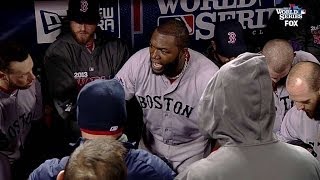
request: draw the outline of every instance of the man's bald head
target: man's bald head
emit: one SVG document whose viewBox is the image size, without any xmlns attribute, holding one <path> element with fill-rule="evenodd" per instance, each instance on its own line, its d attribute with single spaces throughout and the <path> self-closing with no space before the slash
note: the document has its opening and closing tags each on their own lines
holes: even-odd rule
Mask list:
<svg viewBox="0 0 320 180">
<path fill-rule="evenodd" d="M 286 83 L 286 88 L 289 94 L 290 99 L 294 101 L 296 106 L 298 110 L 302 110 L 305 111 L 309 118 L 314 119 L 312 118 L 316 118 L 319 120 L 320 117 L 316 117 L 316 115 L 320 100 L 320 65 L 316 63 L 312 62 L 304 61 L 306 62 L 300 62 L 293 66 L 288 75 Z"/>
<path fill-rule="evenodd" d="M 301 83 L 301 82 L 305 82 L 308 88 L 313 91 L 318 91 L 320 87 L 320 65 L 316 63 L 307 61 L 303 61 L 305 62 L 300 62 L 293 66 L 289 73 L 287 78 L 286 85 L 288 87 L 292 87 L 297 85 Z"/>
<path fill-rule="evenodd" d="M 294 52 L 292 47 L 290 43 L 286 40 L 280 39 L 274 39 L 269 41 L 268 41 L 263 48 L 262 53 L 266 58 L 266 61 L 268 65 L 269 70 L 271 70 L 277 73 L 280 73 L 289 69 L 287 68 L 292 64 L 294 56 Z"/>
</svg>

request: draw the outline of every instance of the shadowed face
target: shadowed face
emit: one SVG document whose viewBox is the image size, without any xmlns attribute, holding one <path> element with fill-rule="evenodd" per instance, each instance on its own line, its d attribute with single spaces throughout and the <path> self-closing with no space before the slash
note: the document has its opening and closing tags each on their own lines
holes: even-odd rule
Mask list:
<svg viewBox="0 0 320 180">
<path fill-rule="evenodd" d="M 285 70 L 279 73 L 274 71 L 273 69 L 267 68 L 269 69 L 269 73 L 270 77 L 274 84 L 275 83 L 276 83 L 281 79 L 288 75 L 289 72 L 291 68 L 291 65 L 288 65 L 285 69 Z"/>
<path fill-rule="evenodd" d="M 150 45 L 149 49 L 150 53 L 151 68 L 153 72 L 154 73 L 160 75 L 164 74 L 168 76 L 170 76 L 176 72 L 179 66 L 180 61 L 183 57 L 183 50 L 179 49 L 179 48 L 176 43 L 176 39 L 174 36 L 161 34 L 156 30 L 155 30 L 150 41 Z"/>
<path fill-rule="evenodd" d="M 21 62 L 15 61 L 11 62 L 9 68 L 4 73 L 6 77 L 6 80 L 8 89 L 25 89 L 29 88 L 32 84 L 33 80 L 35 80 L 35 77 L 32 71 L 33 66 L 33 62 L 31 57 L 32 56 L 28 55 L 28 58 L 25 60 Z"/>
<path fill-rule="evenodd" d="M 88 42 L 94 39 L 94 33 L 96 29 L 97 25 L 95 24 L 91 24 L 81 23 L 83 24 L 78 23 L 75 21 L 70 21 L 70 25 L 72 34 L 76 41 L 80 44 L 86 45 Z"/>
</svg>

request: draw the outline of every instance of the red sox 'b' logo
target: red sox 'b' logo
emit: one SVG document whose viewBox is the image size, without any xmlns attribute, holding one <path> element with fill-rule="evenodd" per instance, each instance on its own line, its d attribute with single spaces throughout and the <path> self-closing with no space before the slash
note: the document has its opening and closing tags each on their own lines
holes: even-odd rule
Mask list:
<svg viewBox="0 0 320 180">
<path fill-rule="evenodd" d="M 230 44 L 234 44 L 236 41 L 236 34 L 233 32 L 228 32 L 229 38 L 228 44 L 229 43 Z"/>
<path fill-rule="evenodd" d="M 80 6 L 80 11 L 82 12 L 86 12 L 88 9 L 88 2 L 85 0 L 81 0 L 80 3 L 81 3 Z"/>
</svg>

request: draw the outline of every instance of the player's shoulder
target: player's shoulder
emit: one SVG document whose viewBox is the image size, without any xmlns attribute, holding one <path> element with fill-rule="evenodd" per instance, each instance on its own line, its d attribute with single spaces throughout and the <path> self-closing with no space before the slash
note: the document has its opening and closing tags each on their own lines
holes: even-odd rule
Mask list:
<svg viewBox="0 0 320 180">
<path fill-rule="evenodd" d="M 300 120 L 308 118 L 309 119 L 308 117 L 303 110 L 298 110 L 294 105 L 293 107 L 289 109 L 285 116 L 285 118 L 286 118 L 291 121 L 295 121 L 299 120 L 300 122 Z"/>
<path fill-rule="evenodd" d="M 289 154 L 289 150 L 293 156 L 292 159 L 296 158 L 297 156 L 296 161 L 303 161 L 308 162 L 308 161 L 313 163 L 318 166 L 318 168 L 320 167 L 318 163 L 319 163 L 317 159 L 315 159 L 309 151 L 304 148 L 297 145 L 293 145 L 288 143 L 280 142 L 278 143 L 282 145 L 283 146 L 285 146 L 287 153 L 285 154 Z"/>
<path fill-rule="evenodd" d="M 190 50 L 189 48 L 191 69 L 195 76 L 199 76 L 203 81 L 207 81 L 219 70 L 218 66 L 202 54 L 201 53 L 191 49 Z"/>
<path fill-rule="evenodd" d="M 107 48 L 121 48 L 128 47 L 128 43 L 124 41 L 124 40 L 117 37 L 111 37 L 103 35 L 101 35 L 96 39 L 96 43 L 100 46 Z"/>
<path fill-rule="evenodd" d="M 72 36 L 71 34 L 66 34 L 58 37 L 55 41 L 50 44 L 47 50 L 47 51 L 51 51 L 57 49 L 62 49 L 63 47 L 69 45 L 67 44 L 71 44 L 75 43 L 75 41 Z"/>
<path fill-rule="evenodd" d="M 308 52 L 300 50 L 298 51 L 293 52 L 295 53 L 295 56 L 293 61 L 293 65 L 299 63 L 297 62 L 308 61 L 313 62 L 319 64 L 319 62 L 316 57 L 312 54 Z"/>
<path fill-rule="evenodd" d="M 129 59 L 129 61 L 134 61 L 132 62 L 136 64 L 137 65 L 147 64 L 145 63 L 149 61 L 150 61 L 150 54 L 149 49 L 150 48 L 147 47 L 143 48 L 139 50 L 134 53 L 133 54 Z"/>
<path fill-rule="evenodd" d="M 205 56 L 199 52 L 189 48 L 188 50 L 190 54 L 190 56 L 191 62 L 192 62 L 198 65 L 197 67 L 200 69 L 205 70 L 212 70 L 217 71 L 219 69 L 217 65 L 215 64 L 209 59 Z"/>
</svg>

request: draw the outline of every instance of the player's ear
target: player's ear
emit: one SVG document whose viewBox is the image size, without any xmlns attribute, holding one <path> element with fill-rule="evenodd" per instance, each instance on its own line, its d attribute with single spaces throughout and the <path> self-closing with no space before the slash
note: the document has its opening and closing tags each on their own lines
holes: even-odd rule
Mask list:
<svg viewBox="0 0 320 180">
<path fill-rule="evenodd" d="M 61 170 L 57 176 L 56 180 L 64 180 L 64 170 L 62 170 L 62 172 Z"/>
</svg>

